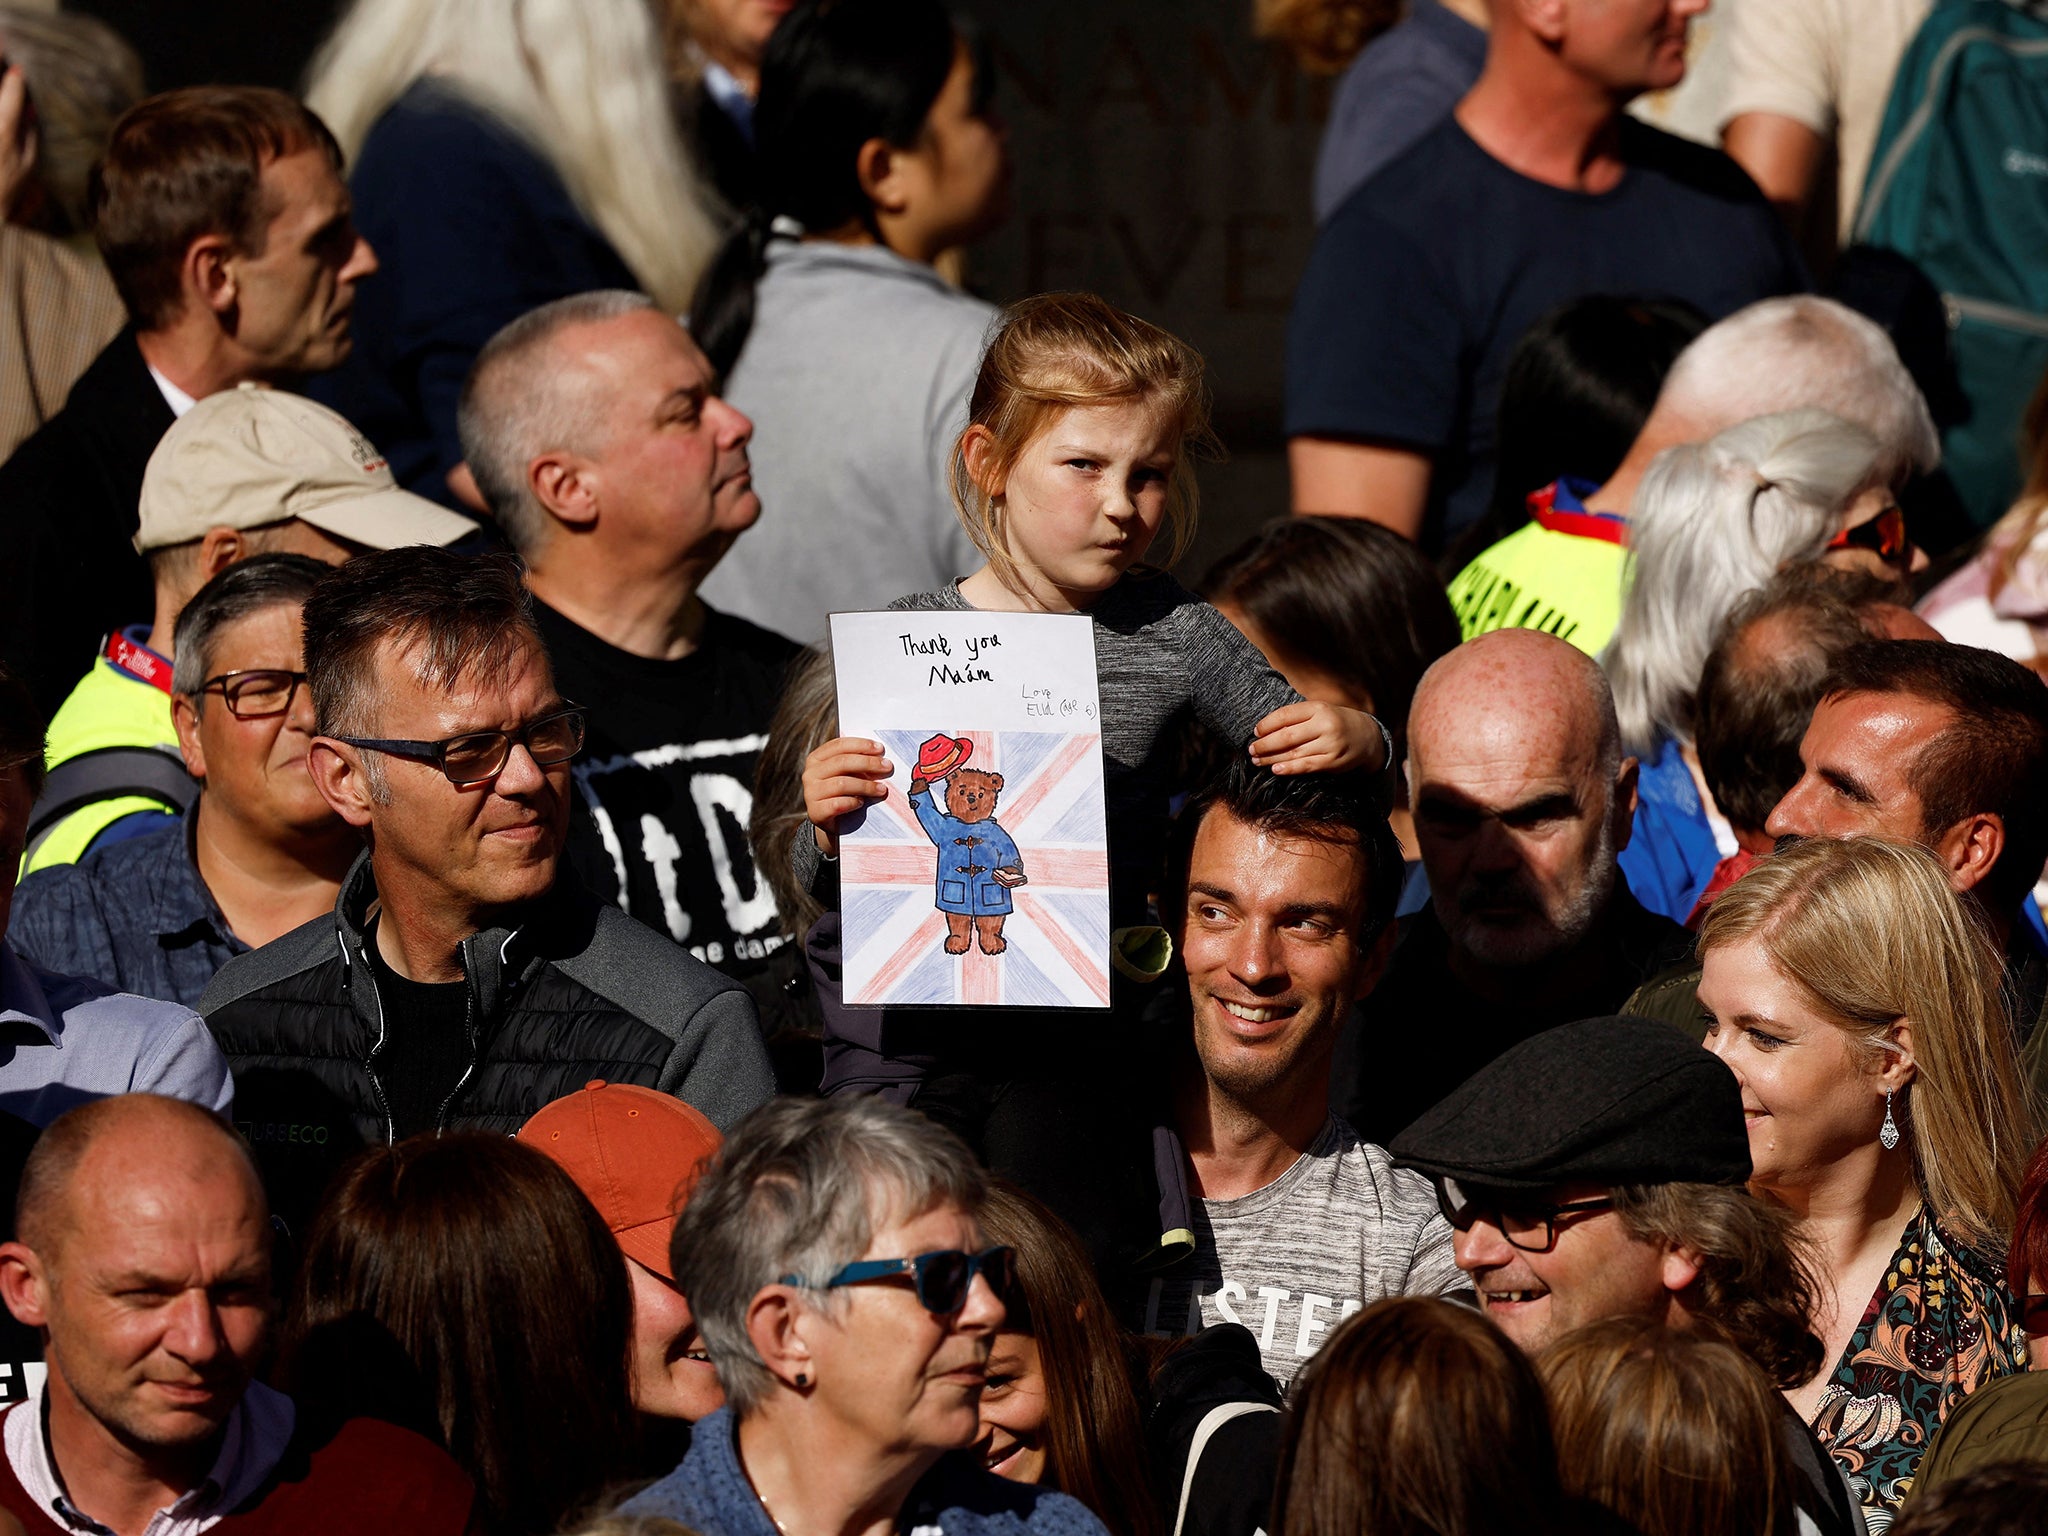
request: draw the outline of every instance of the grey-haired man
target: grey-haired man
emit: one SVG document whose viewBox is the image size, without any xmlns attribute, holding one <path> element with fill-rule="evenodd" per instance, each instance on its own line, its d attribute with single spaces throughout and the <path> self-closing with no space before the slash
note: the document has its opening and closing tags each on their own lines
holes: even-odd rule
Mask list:
<svg viewBox="0 0 2048 1536">
<path fill-rule="evenodd" d="M 316 717 L 308 768 L 324 799 L 368 843 L 330 913 L 225 966 L 201 1006 L 239 1074 L 238 1116 L 254 1144 L 277 1210 L 294 1224 L 306 1217 L 335 1162 L 350 1146 L 459 1127 L 512 1133 L 543 1105 L 597 1077 L 671 1092 L 725 1127 L 774 1092 L 752 1004 L 743 989 L 559 874 L 574 756 L 583 743 L 582 711 L 559 694 L 514 559 L 421 549 L 360 556 L 327 576 L 304 608 L 306 664 Z"/>
</svg>

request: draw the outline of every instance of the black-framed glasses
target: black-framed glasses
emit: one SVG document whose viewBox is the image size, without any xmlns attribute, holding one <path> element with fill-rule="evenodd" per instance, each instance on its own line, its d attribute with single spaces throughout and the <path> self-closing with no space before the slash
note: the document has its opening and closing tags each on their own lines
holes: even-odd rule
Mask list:
<svg viewBox="0 0 2048 1536">
<path fill-rule="evenodd" d="M 308 681 L 306 672 L 281 669 L 245 669 L 220 674 L 205 681 L 197 692 L 201 694 L 218 691 L 230 713 L 237 719 L 254 719 L 278 716 L 288 712 L 298 689 Z"/>
<path fill-rule="evenodd" d="M 1560 1227 L 1572 1219 L 1614 1210 L 1615 1202 L 1611 1195 L 1559 1203 L 1540 1203 L 1511 1192 L 1472 1189 L 1447 1176 L 1437 1176 L 1434 1181 L 1440 1210 L 1453 1229 L 1464 1233 L 1482 1218 L 1496 1227 L 1511 1246 L 1529 1253 L 1547 1253 L 1554 1247 Z"/>
<path fill-rule="evenodd" d="M 794 1273 L 781 1276 L 780 1284 L 826 1290 L 911 1274 L 918 1301 L 928 1312 L 941 1317 L 959 1312 L 964 1307 L 975 1274 L 981 1273 L 999 1298 L 1009 1296 L 1015 1285 L 1015 1251 L 1008 1246 L 995 1246 L 973 1254 L 960 1250 L 938 1250 L 906 1258 L 866 1260 L 849 1263 L 817 1286 Z"/>
<path fill-rule="evenodd" d="M 555 766 L 570 760 L 581 750 L 585 739 L 585 713 L 573 704 L 540 717 L 516 729 L 473 732 L 437 741 L 337 736 L 333 739 L 355 747 L 435 764 L 456 787 L 468 788 L 494 780 L 507 765 L 514 744 L 523 745 L 539 767 Z"/>
</svg>

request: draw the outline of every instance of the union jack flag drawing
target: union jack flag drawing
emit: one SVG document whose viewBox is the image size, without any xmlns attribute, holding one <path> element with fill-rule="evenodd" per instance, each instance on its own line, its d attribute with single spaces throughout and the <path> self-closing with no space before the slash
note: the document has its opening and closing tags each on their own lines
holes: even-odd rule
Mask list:
<svg viewBox="0 0 2048 1536">
<path fill-rule="evenodd" d="M 1108 869 L 1099 733 L 965 731 L 973 767 L 1003 775 L 995 818 L 1017 846 L 1028 881 L 1010 893 L 1014 906 L 1003 929 L 1004 951 L 991 957 L 975 944 L 963 955 L 946 954 L 947 914 L 934 905 L 938 852 L 907 798 L 912 766 L 931 730 L 869 731 L 884 743 L 895 769 L 886 800 L 869 807 L 861 826 L 843 842 L 840 872 L 846 1003 L 853 1005 L 1032 1006 L 1106 1008 L 1110 1001 Z"/>
</svg>

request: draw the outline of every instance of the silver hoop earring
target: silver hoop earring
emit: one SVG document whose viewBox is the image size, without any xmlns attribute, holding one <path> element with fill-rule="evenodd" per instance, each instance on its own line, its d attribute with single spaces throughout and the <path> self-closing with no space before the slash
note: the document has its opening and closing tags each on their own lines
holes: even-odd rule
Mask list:
<svg viewBox="0 0 2048 1536">
<path fill-rule="evenodd" d="M 1887 1089 L 1885 1117 L 1879 1135 L 1880 1144 L 1888 1151 L 1896 1148 L 1901 1138 L 1901 1134 L 1893 1116 L 1893 1090 Z"/>
</svg>

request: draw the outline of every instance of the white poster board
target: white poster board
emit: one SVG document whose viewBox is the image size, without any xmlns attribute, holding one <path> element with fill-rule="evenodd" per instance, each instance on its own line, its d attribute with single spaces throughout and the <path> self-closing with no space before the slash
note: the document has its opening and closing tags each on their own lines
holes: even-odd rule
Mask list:
<svg viewBox="0 0 2048 1536">
<path fill-rule="evenodd" d="M 845 1001 L 849 1005 L 1107 1008 L 1109 1001 L 1109 894 L 1099 711 L 1091 621 L 1084 616 L 966 612 L 888 612 L 831 615 L 841 735 L 881 741 L 893 770 L 887 797 L 841 827 L 840 875 Z"/>
</svg>

